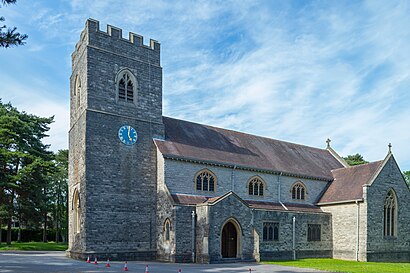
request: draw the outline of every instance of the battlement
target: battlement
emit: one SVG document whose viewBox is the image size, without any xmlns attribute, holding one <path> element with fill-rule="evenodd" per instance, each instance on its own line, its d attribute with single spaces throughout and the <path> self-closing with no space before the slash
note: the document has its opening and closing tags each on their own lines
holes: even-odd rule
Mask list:
<svg viewBox="0 0 410 273">
<path fill-rule="evenodd" d="M 105 31 L 100 30 L 100 25 L 98 20 L 88 18 L 85 24 L 85 27 L 81 34 L 79 42 L 76 45 L 75 50 L 72 56 L 73 62 L 76 58 L 78 53 L 82 51 L 82 47 L 89 45 L 94 45 L 94 43 L 100 45 L 117 44 L 124 48 L 128 50 L 132 50 L 137 47 L 144 51 L 146 50 L 151 51 L 155 54 L 152 55 L 157 55 L 159 60 L 160 50 L 160 44 L 158 41 L 151 39 L 149 41 L 149 45 L 144 45 L 144 40 L 143 36 L 136 34 L 132 32 L 129 32 L 128 38 L 123 38 L 122 33 L 122 29 L 116 27 L 111 25 L 107 25 L 107 30 Z"/>
<path fill-rule="evenodd" d="M 158 50 L 160 49 L 160 45 L 158 41 L 151 39 L 150 40 L 149 46 L 144 45 L 143 42 L 143 36 L 130 32 L 129 33 L 129 37 L 128 39 L 124 39 L 122 35 L 122 29 L 116 27 L 111 25 L 107 25 L 107 31 L 105 32 L 100 30 L 99 25 L 99 21 L 90 18 L 86 22 L 86 26 L 85 24 L 86 30 L 87 28 L 89 32 L 100 32 L 106 34 L 107 34 L 113 38 L 120 39 L 127 41 L 133 44 L 135 44 L 139 46 L 143 46 L 149 48 L 153 50 Z"/>
</svg>

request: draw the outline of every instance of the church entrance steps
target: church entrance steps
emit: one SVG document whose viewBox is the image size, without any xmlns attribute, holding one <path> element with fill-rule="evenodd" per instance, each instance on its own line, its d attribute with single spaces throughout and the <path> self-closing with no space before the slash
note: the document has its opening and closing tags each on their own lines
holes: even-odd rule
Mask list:
<svg viewBox="0 0 410 273">
<path fill-rule="evenodd" d="M 257 261 L 254 259 L 248 259 L 230 258 L 224 258 L 222 259 L 210 261 L 211 264 L 217 264 L 234 263 L 252 263 Z"/>
</svg>

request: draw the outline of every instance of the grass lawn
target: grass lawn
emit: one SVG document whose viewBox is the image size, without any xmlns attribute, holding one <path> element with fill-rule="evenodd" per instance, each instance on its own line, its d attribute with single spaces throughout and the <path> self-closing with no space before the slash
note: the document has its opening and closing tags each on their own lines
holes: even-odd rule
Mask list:
<svg viewBox="0 0 410 273">
<path fill-rule="evenodd" d="M 3 241 L 0 245 L 0 251 L 15 250 L 21 250 L 42 251 L 63 251 L 67 249 L 68 247 L 67 243 L 60 243 L 50 242 L 46 243 L 40 242 L 26 242 L 22 243 L 14 242 L 13 241 L 11 245 L 7 245 Z"/>
<path fill-rule="evenodd" d="M 363 272 L 370 273 L 374 272 L 375 273 L 406 272 L 410 272 L 410 263 L 390 263 L 368 262 L 364 262 L 348 261 L 332 259 L 302 259 L 294 261 L 280 261 L 264 262 L 267 264 L 275 264 L 287 266 L 291 266 L 303 268 L 310 268 L 327 271 L 336 272 L 362 273 Z"/>
</svg>

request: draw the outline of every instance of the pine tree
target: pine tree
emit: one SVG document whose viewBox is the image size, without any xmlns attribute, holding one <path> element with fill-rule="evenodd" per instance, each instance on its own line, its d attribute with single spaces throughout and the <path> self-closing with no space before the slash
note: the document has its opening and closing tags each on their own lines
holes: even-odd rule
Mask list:
<svg viewBox="0 0 410 273">
<path fill-rule="evenodd" d="M 46 211 L 45 196 L 47 193 L 47 178 L 52 170 L 52 154 L 48 149 L 48 145 L 42 144 L 42 139 L 47 136 L 46 133 L 49 129 L 49 125 L 53 122 L 53 117 L 48 118 L 44 118 L 28 114 L 24 112 L 20 112 L 9 103 L 4 105 L 0 99 L 0 204 L 1 210 L 0 214 L 7 224 L 7 243 L 11 245 L 11 234 L 12 220 L 17 216 L 20 220 L 24 214 L 23 211 L 31 204 L 28 202 L 34 202 L 40 210 L 42 212 Z"/>
<path fill-rule="evenodd" d="M 9 28 L 5 25 L 0 25 L 0 47 L 4 47 L 7 48 L 12 46 L 23 45 L 26 43 L 24 41 L 29 37 L 25 34 L 21 34 L 15 31 L 18 29 L 15 27 Z M 16 0 L 1 0 L 1 3 L 3 6 L 16 3 Z M 1 16 L 0 17 L 0 23 L 4 22 L 5 18 Z"/>
<path fill-rule="evenodd" d="M 351 166 L 353 166 L 368 163 L 368 161 L 364 160 L 363 156 L 358 153 L 354 155 L 349 155 L 346 157 L 344 157 L 345 161 Z"/>
</svg>

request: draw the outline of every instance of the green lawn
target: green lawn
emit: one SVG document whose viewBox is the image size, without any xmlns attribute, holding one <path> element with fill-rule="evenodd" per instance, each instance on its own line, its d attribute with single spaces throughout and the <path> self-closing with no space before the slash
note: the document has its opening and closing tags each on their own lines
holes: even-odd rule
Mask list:
<svg viewBox="0 0 410 273">
<path fill-rule="evenodd" d="M 332 259 L 302 259 L 294 261 L 280 261 L 264 262 L 270 264 L 275 264 L 287 266 L 291 266 L 303 268 L 311 268 L 320 270 L 336 272 L 362 273 L 381 273 L 406 272 L 406 273 L 410 272 L 410 263 L 390 263 L 368 262 L 364 262 L 348 261 Z"/>
<path fill-rule="evenodd" d="M 28 242 L 20 243 L 14 242 L 13 241 L 11 245 L 7 245 L 4 242 L 0 244 L 0 251 L 15 250 L 22 250 L 43 251 L 62 251 L 66 250 L 68 246 L 67 245 L 66 243 L 60 243 L 50 242 L 46 243 L 40 242 Z"/>
</svg>

